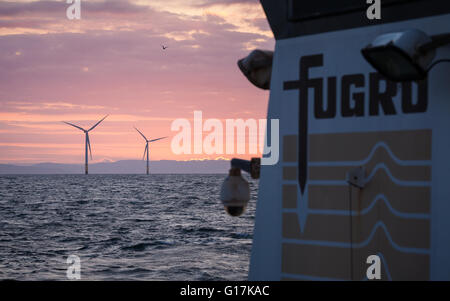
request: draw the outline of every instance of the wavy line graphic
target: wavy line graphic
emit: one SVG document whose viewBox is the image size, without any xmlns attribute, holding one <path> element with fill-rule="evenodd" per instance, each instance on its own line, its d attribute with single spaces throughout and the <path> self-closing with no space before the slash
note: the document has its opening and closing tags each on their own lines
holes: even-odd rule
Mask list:
<svg viewBox="0 0 450 301">
<path fill-rule="evenodd" d="M 365 182 L 368 183 L 373 179 L 378 171 L 384 171 L 388 176 L 392 182 L 400 186 L 420 186 L 418 187 L 430 186 L 430 181 L 407 181 L 398 179 L 394 177 L 387 166 L 383 163 L 379 163 L 374 167 L 372 171 L 368 177 L 366 177 Z M 348 185 L 348 182 L 345 180 L 309 180 L 308 183 L 310 185 L 335 185 L 339 186 L 344 185 Z M 295 180 L 290 182 L 296 182 Z M 290 181 L 285 181 L 288 182 Z"/>
<path fill-rule="evenodd" d="M 384 163 L 380 163 L 373 169 L 371 173 L 366 179 L 366 183 L 370 183 L 377 175 L 381 175 L 386 174 L 391 182 L 398 186 L 411 187 L 430 187 L 431 185 L 430 181 L 407 181 L 399 180 L 393 177 L 389 170 Z M 297 206 L 299 222 L 301 230 L 302 232 L 309 212 L 308 209 L 308 192 L 302 197 L 297 197 Z M 345 180 L 318 180 L 314 181 L 309 181 L 307 187 L 307 192 L 309 186 L 349 186 L 348 182 Z M 298 185 L 297 181 L 284 181 L 285 184 L 293 184 Z M 297 196 L 301 195 L 298 191 Z"/>
<path fill-rule="evenodd" d="M 365 159 L 357 161 L 332 161 L 308 162 L 308 166 L 358 166 L 365 165 L 371 161 L 375 154 L 378 149 L 382 149 L 386 150 L 389 155 L 394 162 L 399 165 L 406 166 L 424 166 L 431 165 L 431 160 L 402 160 L 397 157 L 385 142 L 381 141 L 374 145 L 369 154 Z"/>
<path fill-rule="evenodd" d="M 421 254 L 429 255 L 431 250 L 427 249 L 419 248 L 404 247 L 397 244 L 392 238 L 387 228 L 383 222 L 379 221 L 374 226 L 371 232 L 367 238 L 363 241 L 358 243 L 337 242 L 327 241 L 310 240 L 294 239 L 289 239 L 283 238 L 281 242 L 285 243 L 302 244 L 322 246 L 336 247 L 347 248 L 362 248 L 367 246 L 372 240 L 376 233 L 376 232 L 380 227 L 384 232 L 390 244 L 395 250 L 406 253 Z"/>
<path fill-rule="evenodd" d="M 431 131 L 421 133 L 418 139 L 412 139 L 416 133 L 412 131 L 402 132 L 382 132 L 367 136 L 363 132 L 355 136 L 350 133 L 317 135 L 310 149 L 310 159 L 307 163 L 307 168 L 313 167 L 303 194 L 299 191 L 298 180 L 282 180 L 283 184 L 297 186 L 297 203 L 295 209 L 282 209 L 283 215 L 286 219 L 286 229 L 300 228 L 300 232 L 287 231 L 282 243 L 297 245 L 297 252 L 310 252 L 314 258 L 317 249 L 327 252 L 349 252 L 332 248 L 353 249 L 359 257 L 368 250 L 379 256 L 383 266 L 383 279 L 392 280 L 390 268 L 386 259 L 379 248 L 384 249 L 394 268 L 394 276 L 409 279 L 409 275 L 395 269 L 399 261 L 403 264 L 412 261 L 421 263 L 420 268 L 426 267 L 431 253 L 429 246 L 429 228 L 431 216 L 429 212 L 432 161 L 430 149 L 422 142 L 431 139 Z M 347 170 L 363 165 L 368 174 L 365 178 L 365 187 L 359 192 L 352 190 L 346 178 Z M 304 280 L 346 280 L 342 279 L 325 278 L 329 275 L 342 277 L 335 273 L 327 274 L 323 270 L 320 277 L 308 275 L 298 275 L 296 271 L 310 274 L 303 265 L 282 273 L 282 277 Z M 356 224 L 348 224 L 348 220 L 356 222 L 357 227 L 356 232 L 357 242 L 342 238 L 343 226 L 329 230 L 320 226 L 331 227 L 336 223 L 354 228 Z M 295 207 L 295 192 L 291 187 L 286 194 L 286 207 Z M 346 201 L 350 202 L 355 194 L 358 210 L 346 210 Z M 283 166 L 298 166 L 298 162 L 284 162 Z M 357 279 L 368 280 L 358 271 Z M 309 214 L 316 215 L 306 222 Z M 361 220 L 349 217 L 365 217 Z M 309 208 L 308 202 L 313 202 L 310 206 L 318 209 Z M 325 215 L 335 216 L 328 220 Z M 348 144 L 355 148 L 349 150 Z M 316 168 L 318 167 L 336 167 L 334 168 Z M 294 252 L 288 256 L 296 256 Z M 315 226 L 321 229 L 314 230 Z M 410 231 L 418 230 L 412 234 Z"/>
<path fill-rule="evenodd" d="M 346 281 L 350 279 L 335 278 L 318 276 L 307 275 L 303 274 L 281 273 L 281 277 L 283 278 L 287 278 L 299 280 L 314 281 Z M 382 264 L 384 269 L 383 268 L 384 274 L 385 274 L 388 281 L 392 281 L 392 277 L 386 260 L 384 256 L 381 252 L 379 252 L 375 255 L 378 255 Z M 366 275 L 360 280 L 363 281 L 370 281 L 367 277 Z M 383 275 L 381 277 L 383 280 Z"/>
<path fill-rule="evenodd" d="M 317 209 L 313 209 L 307 208 L 308 214 L 325 215 L 358 216 L 363 216 L 369 213 L 374 209 L 375 205 L 379 202 L 383 201 L 391 213 L 396 216 L 401 218 L 410 219 L 430 219 L 430 214 L 422 213 L 409 213 L 401 212 L 392 207 L 389 201 L 385 195 L 381 193 L 376 196 L 371 203 L 367 207 L 360 211 L 338 210 Z M 297 209 L 283 209 L 283 212 L 292 212 L 297 213 Z"/>
<path fill-rule="evenodd" d="M 350 187 L 346 180 L 323 180 L 309 181 L 307 186 L 305 195 L 299 198 L 300 194 L 297 181 L 291 181 L 283 181 L 284 185 L 285 184 L 297 185 L 297 211 L 299 222 L 301 232 L 303 232 L 306 222 L 308 215 L 310 212 L 308 207 L 309 197 L 309 187 L 314 186 L 346 186 Z M 373 169 L 371 173 L 366 180 L 366 184 L 370 184 L 372 180 L 380 181 L 383 177 L 387 176 L 387 183 L 384 185 L 388 185 L 391 183 L 397 186 L 404 187 L 412 187 L 416 188 L 427 187 L 425 188 L 431 187 L 431 182 L 427 181 L 405 181 L 394 178 L 384 163 L 380 163 Z M 395 188 L 393 187 L 385 186 L 386 192 Z"/>
<path fill-rule="evenodd" d="M 321 241 L 353 243 L 361 243 L 369 236 L 376 225 L 381 222 L 386 226 L 392 239 L 396 244 L 404 247 L 429 249 L 430 245 L 429 234 L 430 224 L 428 219 L 403 219 L 395 216 L 388 211 L 387 207 L 383 204 L 377 210 L 373 210 L 363 218 L 356 216 L 351 217 L 343 215 L 313 215 L 309 216 L 303 232 L 299 231 L 298 217 L 296 213 L 288 212 L 283 212 L 282 237 L 289 239 L 295 239 Z M 354 229 L 351 236 L 350 229 Z M 377 237 L 381 234 L 377 232 Z"/>
</svg>

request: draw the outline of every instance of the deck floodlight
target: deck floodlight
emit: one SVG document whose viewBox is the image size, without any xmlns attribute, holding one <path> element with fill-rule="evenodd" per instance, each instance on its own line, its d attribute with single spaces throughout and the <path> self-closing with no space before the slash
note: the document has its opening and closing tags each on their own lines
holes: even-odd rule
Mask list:
<svg viewBox="0 0 450 301">
<path fill-rule="evenodd" d="M 435 48 L 425 52 L 420 51 L 420 47 L 433 41 L 432 39 L 422 31 L 413 29 L 402 32 L 384 34 L 379 36 L 370 44 L 362 50 L 362 54 L 369 63 L 378 71 L 387 78 L 396 81 L 420 80 L 425 78 L 427 74 L 427 69 L 431 63 L 435 55 Z"/>
<path fill-rule="evenodd" d="M 426 33 L 416 29 L 411 29 L 403 32 L 389 33 L 378 36 L 375 40 L 361 51 L 365 59 L 378 71 L 387 78 L 394 81 L 402 81 L 421 80 L 425 78 L 429 70 L 435 65 L 440 62 L 449 60 L 439 60 L 432 64 L 432 62 L 436 54 L 436 49 L 450 43 L 450 34 L 442 34 L 429 37 Z"/>
<path fill-rule="evenodd" d="M 256 49 L 251 52 L 248 56 L 238 61 L 238 66 L 242 72 L 252 84 L 259 88 L 267 90 L 270 89 L 270 82 L 271 76 L 273 55 L 273 51 L 264 50 L 260 50 Z"/>
</svg>

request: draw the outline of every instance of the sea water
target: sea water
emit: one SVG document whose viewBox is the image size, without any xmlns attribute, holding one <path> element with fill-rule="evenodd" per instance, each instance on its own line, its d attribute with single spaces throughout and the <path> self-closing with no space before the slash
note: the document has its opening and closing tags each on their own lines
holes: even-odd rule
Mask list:
<svg viewBox="0 0 450 301">
<path fill-rule="evenodd" d="M 254 221 L 255 205 L 257 194 L 257 181 L 250 181 L 252 198 L 245 214 L 237 218 L 226 214 L 219 200 L 220 187 L 226 175 L 173 175 L 0 175 L 0 279 L 31 280 L 67 280 L 68 256 L 73 255 L 80 257 L 80 275 L 82 280 L 247 280 Z"/>
</svg>

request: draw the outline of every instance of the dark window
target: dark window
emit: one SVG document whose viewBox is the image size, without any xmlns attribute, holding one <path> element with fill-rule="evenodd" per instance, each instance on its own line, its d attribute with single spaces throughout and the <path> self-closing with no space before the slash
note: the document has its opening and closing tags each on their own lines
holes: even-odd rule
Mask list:
<svg viewBox="0 0 450 301">
<path fill-rule="evenodd" d="M 288 20 L 292 22 L 302 21 L 303 20 L 328 16 L 333 15 L 338 15 L 356 11 L 366 10 L 370 4 L 366 4 L 366 0 L 310 0 L 306 1 L 302 0 L 288 0 Z M 382 7 L 408 2 L 415 2 L 410 0 L 382 0 L 381 3 Z"/>
</svg>

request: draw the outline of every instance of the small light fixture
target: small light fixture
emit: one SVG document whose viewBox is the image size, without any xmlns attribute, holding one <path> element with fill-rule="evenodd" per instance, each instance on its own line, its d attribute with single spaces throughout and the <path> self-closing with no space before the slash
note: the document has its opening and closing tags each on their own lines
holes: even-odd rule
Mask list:
<svg viewBox="0 0 450 301">
<path fill-rule="evenodd" d="M 273 55 L 273 51 L 255 49 L 248 56 L 238 61 L 238 65 L 240 69 L 250 82 L 257 87 L 265 90 L 270 89 L 270 85 L 272 66 Z"/>
<path fill-rule="evenodd" d="M 450 43 L 450 34 L 443 34 L 430 37 L 425 33 L 416 29 L 412 29 L 403 32 L 389 33 L 378 36 L 375 40 L 361 51 L 365 59 L 380 73 L 387 78 L 394 81 L 401 81 L 422 80 L 426 77 L 429 70 L 437 63 L 449 60 L 440 60 L 432 63 L 436 53 L 437 48 Z"/>
</svg>

